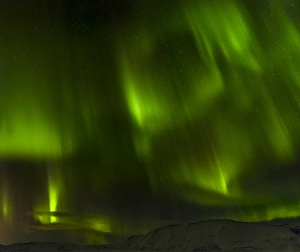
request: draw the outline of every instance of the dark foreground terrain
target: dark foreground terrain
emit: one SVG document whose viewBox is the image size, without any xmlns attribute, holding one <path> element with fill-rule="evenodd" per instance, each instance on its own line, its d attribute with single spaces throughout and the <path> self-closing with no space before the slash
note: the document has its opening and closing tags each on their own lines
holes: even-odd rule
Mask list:
<svg viewBox="0 0 300 252">
<path fill-rule="evenodd" d="M 35 242 L 29 243 L 18 243 L 5 246 L 1 245 L 0 251 L 11 252 L 26 251 L 26 252 L 49 251 L 111 251 L 109 252 L 118 251 L 188 251 L 192 252 L 201 251 L 294 251 L 300 251 L 300 227 L 296 223 L 268 222 L 247 223 L 228 220 L 208 220 L 196 223 L 192 223 L 184 225 L 172 225 L 156 229 L 144 235 L 133 236 L 126 240 L 113 245 L 94 245 L 80 246 L 75 244 L 65 243 L 39 243 Z"/>
</svg>

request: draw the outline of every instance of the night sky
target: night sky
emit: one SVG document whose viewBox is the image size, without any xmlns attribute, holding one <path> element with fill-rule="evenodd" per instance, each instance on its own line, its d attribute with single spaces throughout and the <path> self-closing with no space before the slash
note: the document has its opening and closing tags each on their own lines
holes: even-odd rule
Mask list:
<svg viewBox="0 0 300 252">
<path fill-rule="evenodd" d="M 257 221 L 300 216 L 300 6 L 299 0 L 75 0 L 0 0 L 0 243 L 4 244 L 21 241 L 75 241 L 79 243 L 106 243 L 124 236 L 143 233 L 161 225 L 214 218 L 227 218 L 246 221 Z"/>
</svg>

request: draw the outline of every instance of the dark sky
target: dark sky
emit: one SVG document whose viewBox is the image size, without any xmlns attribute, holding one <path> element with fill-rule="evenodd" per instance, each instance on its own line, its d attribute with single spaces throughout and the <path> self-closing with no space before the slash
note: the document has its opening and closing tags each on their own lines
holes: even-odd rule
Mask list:
<svg viewBox="0 0 300 252">
<path fill-rule="evenodd" d="M 105 243 L 120 237 L 145 232 L 161 225 L 212 218 L 227 218 L 246 221 L 254 221 L 296 217 L 300 215 L 299 177 L 300 121 L 300 42 L 299 3 L 295 0 L 234 1 L 208 0 L 123 1 L 119 0 L 62 1 L 38 0 L 34 1 L 4 0 L 0 2 L 0 244 L 22 241 L 70 241 L 82 243 Z"/>
</svg>

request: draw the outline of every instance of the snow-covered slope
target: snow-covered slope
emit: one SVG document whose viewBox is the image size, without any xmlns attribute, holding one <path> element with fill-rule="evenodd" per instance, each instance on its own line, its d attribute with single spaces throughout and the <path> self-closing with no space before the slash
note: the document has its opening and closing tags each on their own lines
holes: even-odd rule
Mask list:
<svg viewBox="0 0 300 252">
<path fill-rule="evenodd" d="M 186 225 L 170 226 L 165 227 L 154 230 L 145 235 L 137 237 L 133 237 L 124 242 L 118 244 L 118 248 L 135 250 L 176 251 L 300 251 L 300 238 L 295 229 L 284 226 L 276 226 L 266 223 L 248 223 L 226 220 L 210 220 Z"/>
<path fill-rule="evenodd" d="M 283 225 L 267 223 L 246 223 L 228 220 L 209 220 L 183 225 L 172 225 L 156 229 L 144 235 L 134 236 L 117 244 L 109 246 L 89 246 L 81 247 L 74 244 L 40 243 L 12 244 L 12 245 L 0 247 L 0 251 L 14 252 L 21 251 L 33 252 L 38 251 L 76 251 L 80 250 L 91 251 L 181 251 L 189 251 L 193 252 L 200 251 L 223 251 L 227 252 L 238 251 L 300 251 L 300 229 L 295 225 Z"/>
</svg>

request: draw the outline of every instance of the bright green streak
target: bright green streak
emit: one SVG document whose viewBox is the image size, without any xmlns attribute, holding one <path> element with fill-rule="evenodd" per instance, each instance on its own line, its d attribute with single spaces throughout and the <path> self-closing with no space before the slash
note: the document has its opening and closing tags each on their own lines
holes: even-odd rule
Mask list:
<svg viewBox="0 0 300 252">
<path fill-rule="evenodd" d="M 276 195 L 267 195 L 260 191 L 249 193 L 243 186 L 245 177 L 258 177 L 262 174 L 261 167 L 266 167 L 271 174 L 275 164 L 287 164 L 294 161 L 299 150 L 300 130 L 300 34 L 299 29 L 280 1 L 265 1 L 269 12 L 258 19 L 247 8 L 244 1 L 192 0 L 177 2 L 178 6 L 158 9 L 148 1 L 137 3 L 139 10 L 119 31 L 114 27 L 111 33 L 113 42 L 101 45 L 103 34 L 96 32 L 86 40 L 83 34 L 71 39 L 64 29 L 64 21 L 54 28 L 57 37 L 41 33 L 30 36 L 25 32 L 13 28 L 14 33 L 24 35 L 21 40 L 6 44 L 17 60 L 9 59 L 14 71 L 1 81 L 0 106 L 0 157 L 50 160 L 54 162 L 54 167 L 47 167 L 45 190 L 34 201 L 33 215 L 43 225 L 67 223 L 74 227 L 109 233 L 122 233 L 132 229 L 120 225 L 113 215 L 101 214 L 90 217 L 86 212 L 80 218 L 55 215 L 61 212 L 73 212 L 63 199 L 76 198 L 78 175 L 101 192 L 108 191 L 116 185 L 111 181 L 125 180 L 133 174 L 137 160 L 145 167 L 153 192 L 158 195 L 163 194 L 202 205 L 229 206 L 242 207 L 239 212 L 223 217 L 247 220 L 256 220 L 299 216 L 299 197 L 292 202 L 278 204 Z M 8 199 L 14 189 L 4 185 L 1 189 L 1 216 L 6 222 L 13 218 L 11 213 L 14 207 Z M 109 53 L 93 55 L 101 47 L 118 56 L 114 61 Z M 135 153 L 131 153 L 131 140 L 125 124 L 130 123 Z M 58 166 L 62 160 L 71 160 L 71 164 Z M 52 19 L 59 20 L 59 15 L 54 12 Z M 117 169 L 126 169 L 126 176 Z M 124 97 L 127 107 L 120 102 Z M 77 167 L 67 167 L 75 162 Z M 10 38 L 10 30 L 4 37 Z M 126 139 L 123 147 L 122 137 Z M 295 190 L 291 184 L 290 190 Z"/>
<path fill-rule="evenodd" d="M 220 1 L 215 4 L 211 1 L 192 1 L 182 7 L 183 11 L 171 20 L 157 18 L 156 22 L 164 25 L 153 28 L 149 22 L 150 18 L 140 16 L 141 25 L 136 30 L 135 36 L 129 37 L 127 45 L 122 42 L 120 69 L 123 79 L 124 92 L 132 119 L 134 131 L 134 141 L 137 154 L 149 164 L 148 172 L 153 190 L 159 192 L 160 185 L 159 177 L 165 177 L 169 182 L 167 187 L 170 192 L 179 193 L 184 198 L 203 205 L 241 204 L 245 205 L 262 204 L 273 200 L 246 194 L 241 188 L 239 179 L 242 174 L 261 174 L 253 165 L 263 154 L 265 164 L 271 166 L 277 163 L 286 163 L 294 160 L 296 152 L 299 147 L 299 116 L 300 82 L 299 73 L 300 65 L 297 59 L 300 55 L 300 33 L 279 2 L 272 5 L 271 13 L 276 16 L 276 23 L 264 16 L 261 22 L 254 19 L 240 1 Z M 282 208 L 265 206 L 267 214 L 252 219 L 267 219 L 278 216 L 294 216 L 293 210 L 283 212 Z M 164 161 L 155 159 L 158 153 L 165 153 L 168 158 Z M 184 191 L 185 186 L 198 188 L 198 192 Z M 177 22 L 179 15 L 181 22 Z M 300 211 L 295 209 L 299 216 Z"/>
<path fill-rule="evenodd" d="M 61 180 L 59 174 L 53 174 L 53 171 L 49 169 L 48 182 L 48 188 L 49 206 L 49 212 L 52 213 L 58 211 L 57 207 L 59 199 L 60 190 L 61 185 L 59 183 Z M 51 216 L 50 219 L 50 223 L 54 223 L 57 222 L 57 218 L 55 216 Z"/>
</svg>

